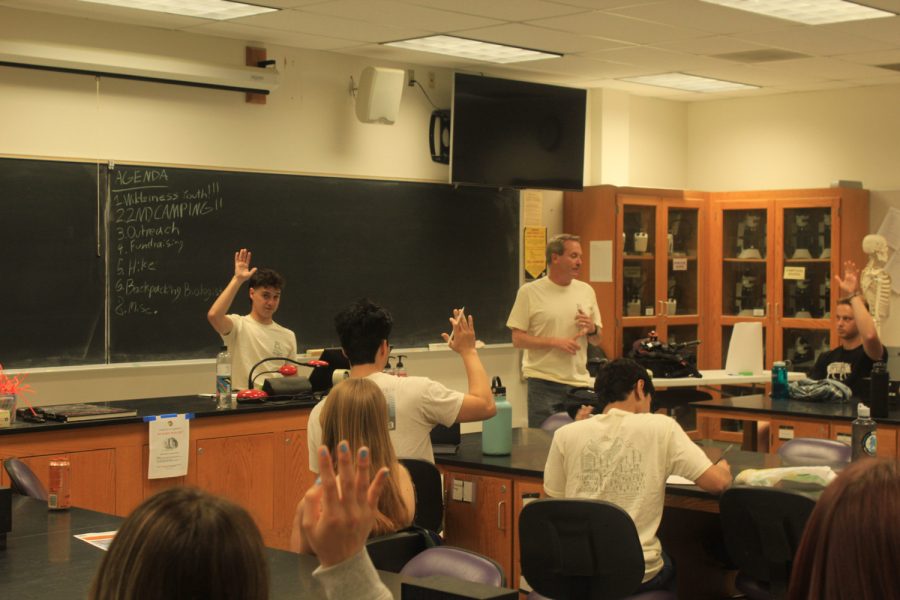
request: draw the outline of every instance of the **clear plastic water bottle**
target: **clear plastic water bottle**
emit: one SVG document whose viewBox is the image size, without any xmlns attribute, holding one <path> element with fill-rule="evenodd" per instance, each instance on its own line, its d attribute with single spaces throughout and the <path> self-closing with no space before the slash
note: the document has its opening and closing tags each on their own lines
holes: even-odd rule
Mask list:
<svg viewBox="0 0 900 600">
<path fill-rule="evenodd" d="M 885 362 L 880 361 L 874 363 L 870 375 L 870 389 L 869 406 L 871 410 L 871 414 L 873 418 L 888 418 L 888 398 L 889 376 Z"/>
<path fill-rule="evenodd" d="M 772 381 L 771 396 L 773 400 L 786 400 L 790 397 L 788 385 L 788 381 L 786 363 L 782 361 L 775 361 L 771 370 Z"/>
<path fill-rule="evenodd" d="M 511 455 L 512 441 L 512 407 L 506 399 L 506 390 L 499 377 L 495 376 L 492 381 L 492 391 L 496 407 L 496 415 L 483 422 L 482 439 L 482 451 L 484 455 Z"/>
<path fill-rule="evenodd" d="M 232 408 L 232 369 L 231 356 L 227 347 L 223 345 L 216 359 L 216 406 L 217 410 L 222 410 Z"/>
<path fill-rule="evenodd" d="M 870 418 L 870 410 L 864 403 L 858 403 L 858 416 L 852 423 L 852 450 L 851 459 L 855 461 L 860 458 L 869 457 L 874 457 L 877 452 L 877 442 L 876 425 L 875 421 Z"/>
</svg>

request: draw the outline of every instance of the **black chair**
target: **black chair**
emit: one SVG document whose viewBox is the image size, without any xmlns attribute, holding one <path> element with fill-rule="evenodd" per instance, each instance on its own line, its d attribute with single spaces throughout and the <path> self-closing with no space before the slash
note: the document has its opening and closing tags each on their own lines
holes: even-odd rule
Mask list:
<svg viewBox="0 0 900 600">
<path fill-rule="evenodd" d="M 11 480 L 11 487 L 15 493 L 46 502 L 48 498 L 47 492 L 43 484 L 30 468 L 23 462 L 16 458 L 7 458 L 4 462 L 4 467 Z"/>
<path fill-rule="evenodd" d="M 429 533 L 422 529 L 413 527 L 393 533 L 371 538 L 366 542 L 366 549 L 376 569 L 390 572 L 399 573 L 409 560 L 428 548 L 433 546 Z"/>
<path fill-rule="evenodd" d="M 415 459 L 400 459 L 400 461 L 408 470 L 415 488 L 416 500 L 414 524 L 421 527 L 437 533 L 442 531 L 444 507 L 443 488 L 440 472 L 434 464 L 423 460 Z"/>
<path fill-rule="evenodd" d="M 751 600 L 766 600 L 784 597 L 793 565 L 793 560 L 807 521 L 815 505 L 815 501 L 801 494 L 776 488 L 754 487 L 734 487 L 724 492 L 720 499 L 720 513 L 726 549 L 731 559 L 740 571 L 734 585 Z"/>
<path fill-rule="evenodd" d="M 599 500 L 577 499 L 541 499 L 529 503 L 522 510 L 519 521 L 520 551 L 522 575 L 535 592 L 529 598 L 608 600 L 624 598 L 647 600 L 675 600 L 674 592 L 656 591 L 633 594 L 641 584 L 645 571 L 642 547 L 634 522 L 626 512 L 614 504 Z"/>
</svg>

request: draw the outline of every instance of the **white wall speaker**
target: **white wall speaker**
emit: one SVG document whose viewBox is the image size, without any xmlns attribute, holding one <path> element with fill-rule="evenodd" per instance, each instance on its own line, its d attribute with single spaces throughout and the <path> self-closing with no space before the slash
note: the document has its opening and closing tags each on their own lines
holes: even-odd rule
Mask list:
<svg viewBox="0 0 900 600">
<path fill-rule="evenodd" d="M 355 107 L 357 118 L 363 123 L 377 123 L 392 124 L 396 121 L 400 106 L 404 84 L 405 72 L 400 69 L 377 67 L 365 67 L 362 72 L 357 92 Z"/>
</svg>

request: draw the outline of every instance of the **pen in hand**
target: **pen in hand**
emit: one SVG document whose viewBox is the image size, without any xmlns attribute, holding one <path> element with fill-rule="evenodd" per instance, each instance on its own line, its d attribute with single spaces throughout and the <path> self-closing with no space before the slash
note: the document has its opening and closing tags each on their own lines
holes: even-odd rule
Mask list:
<svg viewBox="0 0 900 600">
<path fill-rule="evenodd" d="M 733 449 L 734 445 L 735 444 L 730 444 L 730 445 L 726 447 L 719 458 L 716 462 L 717 465 L 721 460 L 723 460 L 728 453 L 729 452 Z"/>
<path fill-rule="evenodd" d="M 463 306 L 459 311 L 457 318 L 457 320 L 465 318 L 464 316 L 465 306 Z M 451 332 L 451 333 L 447 342 L 449 346 L 453 341 L 455 332 L 455 327 Z"/>
</svg>

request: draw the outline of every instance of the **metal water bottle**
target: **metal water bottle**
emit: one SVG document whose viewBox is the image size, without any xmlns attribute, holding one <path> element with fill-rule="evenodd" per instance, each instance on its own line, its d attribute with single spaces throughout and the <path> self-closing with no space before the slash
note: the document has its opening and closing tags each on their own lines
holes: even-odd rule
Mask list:
<svg viewBox="0 0 900 600">
<path fill-rule="evenodd" d="M 503 386 L 499 376 L 495 376 L 492 381 L 492 391 L 496 407 L 496 415 L 483 422 L 482 437 L 482 451 L 484 455 L 510 455 L 512 446 L 512 407 L 506 399 L 506 390 Z"/>
<path fill-rule="evenodd" d="M 885 362 L 880 361 L 874 363 L 870 375 L 870 392 L 869 405 L 871 412 L 873 418 L 888 418 L 888 398 L 889 376 Z"/>
<path fill-rule="evenodd" d="M 771 396 L 773 400 L 786 400 L 790 397 L 788 385 L 788 381 L 786 363 L 782 361 L 775 361 L 771 370 L 772 381 Z"/>
<path fill-rule="evenodd" d="M 870 418 L 870 410 L 864 403 L 858 403 L 858 417 L 852 423 L 852 449 L 851 460 L 855 461 L 860 458 L 869 457 L 874 457 L 877 452 L 877 442 L 876 425 L 875 421 Z"/>
<path fill-rule="evenodd" d="M 222 410 L 232 408 L 231 394 L 232 390 L 232 369 L 231 356 L 227 347 L 223 345 L 216 359 L 216 406 L 217 410 Z"/>
</svg>

